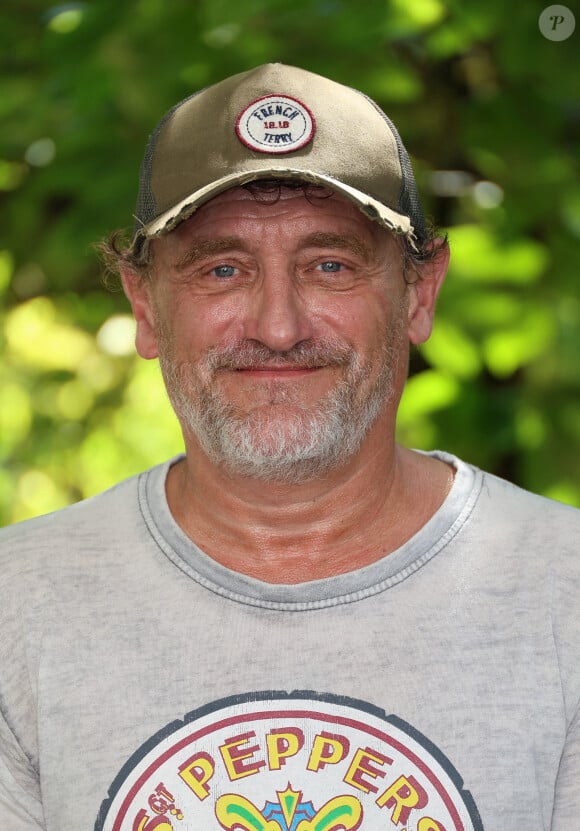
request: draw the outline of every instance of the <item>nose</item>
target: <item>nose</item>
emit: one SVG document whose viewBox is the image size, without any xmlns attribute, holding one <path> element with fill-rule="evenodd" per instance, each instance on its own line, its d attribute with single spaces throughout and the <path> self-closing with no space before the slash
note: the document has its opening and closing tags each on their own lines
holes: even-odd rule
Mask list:
<svg viewBox="0 0 580 831">
<path fill-rule="evenodd" d="M 289 350 L 299 342 L 311 338 L 312 332 L 306 301 L 291 276 L 285 270 L 276 274 L 271 272 L 265 275 L 261 282 L 254 299 L 253 308 L 246 325 L 246 336 L 259 341 L 273 350 L 281 352 Z"/>
</svg>

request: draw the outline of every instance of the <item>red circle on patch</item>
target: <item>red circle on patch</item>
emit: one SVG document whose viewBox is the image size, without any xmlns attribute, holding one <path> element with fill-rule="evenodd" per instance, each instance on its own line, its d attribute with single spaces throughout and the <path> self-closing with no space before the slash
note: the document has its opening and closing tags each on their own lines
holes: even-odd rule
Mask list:
<svg viewBox="0 0 580 831">
<path fill-rule="evenodd" d="M 315 117 L 305 104 L 292 96 L 280 94 L 270 94 L 256 99 L 242 109 L 237 118 L 235 128 L 238 138 L 245 146 L 254 151 L 269 154 L 284 154 L 301 149 L 311 141 L 316 131 Z"/>
</svg>

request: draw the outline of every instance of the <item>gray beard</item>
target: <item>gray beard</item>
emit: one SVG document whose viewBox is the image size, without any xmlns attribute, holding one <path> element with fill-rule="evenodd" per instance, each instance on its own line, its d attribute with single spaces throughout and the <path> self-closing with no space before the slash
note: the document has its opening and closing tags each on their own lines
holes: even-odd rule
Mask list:
<svg viewBox="0 0 580 831">
<path fill-rule="evenodd" d="M 325 342 L 306 342 L 285 353 L 277 353 L 256 342 L 247 341 L 238 345 L 208 350 L 200 366 L 175 363 L 171 341 L 164 333 L 160 334 L 159 361 L 169 397 L 184 432 L 194 434 L 202 449 L 214 464 L 223 466 L 229 473 L 264 481 L 298 484 L 320 477 L 342 466 L 357 452 L 385 404 L 396 396 L 394 381 L 402 352 L 402 324 L 394 328 L 381 350 L 365 365 L 355 351 L 340 344 Z M 343 367 L 343 375 L 336 385 L 315 405 L 299 406 L 292 401 L 292 391 L 273 382 L 270 389 L 270 405 L 276 405 L 277 413 L 260 411 L 243 412 L 224 398 L 213 380 L 220 369 L 234 369 L 259 365 L 274 360 L 302 366 L 326 365 Z"/>
</svg>

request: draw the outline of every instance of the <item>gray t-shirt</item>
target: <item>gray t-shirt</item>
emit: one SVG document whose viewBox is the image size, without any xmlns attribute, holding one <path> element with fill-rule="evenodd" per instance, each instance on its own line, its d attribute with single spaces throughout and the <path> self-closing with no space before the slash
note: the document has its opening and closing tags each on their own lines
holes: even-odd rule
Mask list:
<svg viewBox="0 0 580 831">
<path fill-rule="evenodd" d="M 271 585 L 228 570 L 202 553 L 175 524 L 165 498 L 166 463 L 74 507 L 0 531 L 0 827 L 14 831 L 315 831 L 342 829 L 432 831 L 512 829 L 566 831 L 580 828 L 580 512 L 531 494 L 440 453 L 455 464 L 458 473 L 448 498 L 431 520 L 401 548 L 364 569 L 323 580 L 291 585 Z"/>
</svg>

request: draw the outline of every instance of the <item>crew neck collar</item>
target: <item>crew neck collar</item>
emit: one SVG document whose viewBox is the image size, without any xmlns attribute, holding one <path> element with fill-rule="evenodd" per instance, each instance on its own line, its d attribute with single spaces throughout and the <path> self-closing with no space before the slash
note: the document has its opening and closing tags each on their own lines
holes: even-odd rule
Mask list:
<svg viewBox="0 0 580 831">
<path fill-rule="evenodd" d="M 398 549 L 362 568 L 328 578 L 292 584 L 267 583 L 227 568 L 204 553 L 183 531 L 172 516 L 166 497 L 165 483 L 169 468 L 183 457 L 175 458 L 142 474 L 139 483 L 139 498 L 142 514 L 152 537 L 169 560 L 177 567 L 205 589 L 240 603 L 272 609 L 299 611 L 328 607 L 357 601 L 386 590 L 409 577 L 440 552 L 457 534 L 471 512 L 481 488 L 482 472 L 449 454 L 435 451 L 429 454 L 452 465 L 456 471 L 453 484 L 443 504 L 419 531 Z"/>
</svg>

